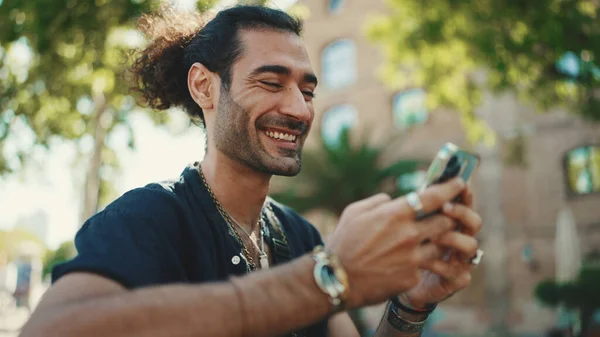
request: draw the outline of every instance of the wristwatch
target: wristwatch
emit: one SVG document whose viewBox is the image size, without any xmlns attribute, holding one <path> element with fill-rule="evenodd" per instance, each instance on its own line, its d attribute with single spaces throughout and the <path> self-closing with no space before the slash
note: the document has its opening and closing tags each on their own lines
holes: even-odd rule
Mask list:
<svg viewBox="0 0 600 337">
<path fill-rule="evenodd" d="M 313 251 L 312 257 L 316 262 L 313 271 L 314 278 L 319 288 L 326 294 L 327 294 L 335 312 L 343 310 L 347 300 L 349 289 L 349 285 L 347 275 L 343 267 L 336 256 L 325 250 L 323 246 L 317 246 Z"/>
</svg>

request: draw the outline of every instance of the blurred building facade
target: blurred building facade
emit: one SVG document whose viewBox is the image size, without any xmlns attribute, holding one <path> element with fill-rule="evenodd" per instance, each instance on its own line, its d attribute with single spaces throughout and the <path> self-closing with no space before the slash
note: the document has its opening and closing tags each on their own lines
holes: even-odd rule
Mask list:
<svg viewBox="0 0 600 337">
<path fill-rule="evenodd" d="M 556 238 L 556 225 L 559 212 L 566 209 L 572 212 L 577 235 L 576 244 L 584 257 L 600 244 L 600 124 L 592 125 L 560 110 L 540 114 L 517 100 L 513 94 L 487 96 L 477 112 L 497 134 L 497 143 L 492 147 L 479 146 L 474 149 L 482 155 L 482 162 L 474 181 L 477 209 L 483 217 L 485 227 L 481 236 L 481 243 L 486 252 L 483 264 L 476 270 L 473 285 L 447 302 L 434 320 L 436 331 L 454 333 L 476 333 L 485 331 L 495 324 L 504 322 L 517 333 L 541 332 L 555 324 L 556 314 L 539 306 L 533 296 L 534 287 L 539 281 L 555 275 Z M 313 131 L 306 147 L 314 146 L 317 136 L 332 143 L 345 126 L 358 133 L 366 129 L 376 131 L 372 141 L 378 141 L 391 132 L 404 132 L 407 136 L 396 152 L 397 157 L 431 159 L 445 141 L 472 148 L 466 141 L 458 114 L 444 109 L 428 112 L 424 106 L 425 88 L 407 88 L 401 91 L 392 91 L 378 78 L 376 72 L 383 59 L 377 48 L 364 37 L 364 21 L 369 14 L 385 14 L 385 1 L 337 0 L 300 0 L 311 12 L 305 23 L 304 38 L 312 64 L 320 79 Z M 332 228 L 320 214 L 308 214 L 308 218 L 326 235 Z M 372 308 L 376 323 L 379 308 Z"/>
</svg>

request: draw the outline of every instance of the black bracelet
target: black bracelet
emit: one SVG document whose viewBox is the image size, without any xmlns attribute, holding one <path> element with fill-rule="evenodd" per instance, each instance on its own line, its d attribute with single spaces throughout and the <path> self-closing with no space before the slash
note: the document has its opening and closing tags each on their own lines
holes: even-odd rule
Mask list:
<svg viewBox="0 0 600 337">
<path fill-rule="evenodd" d="M 421 315 L 425 314 L 428 315 L 432 313 L 435 309 L 437 306 L 437 304 L 434 304 L 427 306 L 426 310 L 419 311 L 412 308 L 408 307 L 400 302 L 398 296 L 394 296 L 393 298 L 392 296 L 391 302 L 398 308 L 402 311 L 415 315 Z"/>
<path fill-rule="evenodd" d="M 411 321 L 401 316 L 399 311 L 401 310 L 391 301 L 388 307 L 387 320 L 389 324 L 397 330 L 402 332 L 406 332 L 413 333 L 420 332 L 424 329 L 427 319 L 417 322 Z"/>
</svg>

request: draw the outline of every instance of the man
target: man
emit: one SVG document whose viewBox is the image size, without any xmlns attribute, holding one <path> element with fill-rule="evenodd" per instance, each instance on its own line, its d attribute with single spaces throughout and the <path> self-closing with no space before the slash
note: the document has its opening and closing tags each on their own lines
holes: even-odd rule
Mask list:
<svg viewBox="0 0 600 337">
<path fill-rule="evenodd" d="M 313 98 L 317 81 L 300 38 L 301 24 L 281 11 L 258 7 L 236 7 L 222 11 L 201 29 L 187 27 L 191 18 L 165 15 L 161 18 L 145 18 L 145 28 L 154 38 L 132 67 L 140 91 L 153 108 L 162 109 L 182 105 L 193 118 L 204 122 L 207 138 L 207 150 L 204 160 L 185 169 L 179 181 L 151 185 L 128 192 L 85 223 L 76 238 L 78 257 L 54 269 L 54 283 L 23 330 L 23 336 L 359 336 L 344 310 L 391 300 L 376 336 L 416 336 L 436 304 L 470 283 L 471 259 L 477 249 L 476 235 L 482 226 L 479 216 L 470 209 L 471 196 L 463 181 L 455 180 L 396 201 L 381 193 L 348 206 L 324 249 L 318 232 L 300 216 L 267 197 L 271 175 L 296 175 L 301 169 L 301 149 L 314 119 Z M 417 221 L 416 215 L 442 209 L 442 213 Z M 455 251 L 449 259 L 439 258 L 450 249 Z M 460 195 L 465 204 L 449 203 Z M 463 231 L 452 230 L 459 221 Z"/>
</svg>

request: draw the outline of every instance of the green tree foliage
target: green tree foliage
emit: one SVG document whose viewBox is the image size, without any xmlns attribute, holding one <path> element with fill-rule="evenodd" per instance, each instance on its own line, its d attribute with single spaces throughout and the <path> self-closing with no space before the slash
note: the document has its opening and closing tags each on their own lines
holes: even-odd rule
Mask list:
<svg viewBox="0 0 600 337">
<path fill-rule="evenodd" d="M 143 37 L 135 31 L 136 21 L 142 13 L 149 13 L 159 8 L 160 0 L 97 0 L 93 1 L 73 0 L 5 0 L 0 2 L 0 87 L 0 154 L 0 174 L 20 169 L 35 147 L 49 148 L 54 139 L 74 141 L 80 146 L 93 140 L 85 183 L 84 204 L 84 218 L 96 211 L 102 192 L 108 191 L 111 177 L 100 173 L 114 171 L 118 166 L 117 156 L 107 144 L 107 140 L 115 129 L 126 130 L 129 134 L 128 146 L 134 147 L 133 126 L 128 118 L 135 107 L 129 84 L 125 79 L 126 68 L 129 64 L 128 51 L 145 43 Z M 6 158 L 5 140 L 20 133 L 30 133 L 32 140 L 17 149 L 10 149 L 21 161 L 16 161 Z M 217 0 L 199 0 L 196 7 L 201 11 L 207 11 Z M 153 112 L 148 115 L 158 124 L 166 122 L 168 114 Z"/>
<path fill-rule="evenodd" d="M 580 271 L 578 278 L 572 282 L 560 283 L 550 279 L 542 281 L 536 286 L 535 293 L 535 297 L 542 303 L 548 306 L 553 307 L 562 306 L 579 311 L 582 322 L 582 331 L 581 335 L 584 336 L 592 320 L 592 317 L 595 311 L 600 309 L 600 265 L 596 264 L 584 264 Z"/>
<path fill-rule="evenodd" d="M 61 263 L 66 261 L 72 258 L 76 255 L 76 250 L 73 241 L 66 241 L 59 246 L 56 250 L 52 250 L 48 251 L 44 257 L 43 264 L 43 277 L 50 275 L 54 266 Z"/>
<path fill-rule="evenodd" d="M 141 13 L 150 11 L 153 7 L 150 0 L 88 1 L 69 0 L 49 1 L 37 0 L 33 1 L 5 0 L 0 6 L 0 42 L 4 50 L 2 57 L 2 98 L 0 102 L 1 120 L 1 139 L 6 139 L 10 134 L 15 123 L 20 123 L 33 131 L 34 143 L 48 147 L 51 138 L 56 136 L 66 139 L 80 139 L 85 135 L 93 135 L 95 130 L 94 112 L 110 110 L 114 117 L 104 119 L 108 129 L 120 123 L 126 123 L 126 113 L 134 106 L 128 98 L 129 87 L 119 77 L 123 72 L 125 63 L 120 52 L 127 47 L 127 29 L 132 27 Z M 17 47 L 19 52 L 13 58 L 26 57 L 31 61 L 20 64 L 18 70 L 10 57 Z M 0 169 L 10 169 L 15 167 L 6 166 Z M 28 149 L 22 149 L 25 154 Z"/>
<path fill-rule="evenodd" d="M 399 160 L 390 165 L 382 165 L 389 148 L 397 146 L 397 142 L 391 141 L 382 142 L 388 146 L 372 146 L 364 139 L 357 143 L 353 142 L 347 129 L 345 129 L 337 146 L 328 146 L 322 139 L 319 147 L 314 150 L 308 149 L 303 152 L 302 172 L 294 178 L 285 190 L 272 194 L 273 198 L 291 207 L 300 212 L 316 209 L 327 210 L 338 216 L 348 204 L 371 196 L 379 192 L 386 192 L 394 196 L 404 194 L 410 191 L 397 188 L 396 179 L 403 174 L 412 173 L 424 163 L 419 160 Z"/>
<path fill-rule="evenodd" d="M 424 1 L 414 0 L 389 0 L 390 12 L 382 17 L 373 18 L 367 26 L 370 38 L 381 46 L 386 57 L 386 64 L 381 68 L 382 75 L 392 87 L 401 88 L 414 85 L 427 88 L 429 108 L 443 106 L 458 109 L 466 126 L 471 141 L 486 140 L 486 125 L 474 115 L 474 108 L 481 102 L 482 88 L 497 91 L 512 90 L 525 100 L 535 104 L 541 109 L 562 106 L 592 120 L 600 121 L 600 61 L 600 3 L 592 0 L 560 1 L 556 0 L 528 1 L 510 1 L 488 0 L 475 1 L 441 0 Z M 485 86 L 481 81 L 481 77 L 487 78 Z"/>
</svg>

